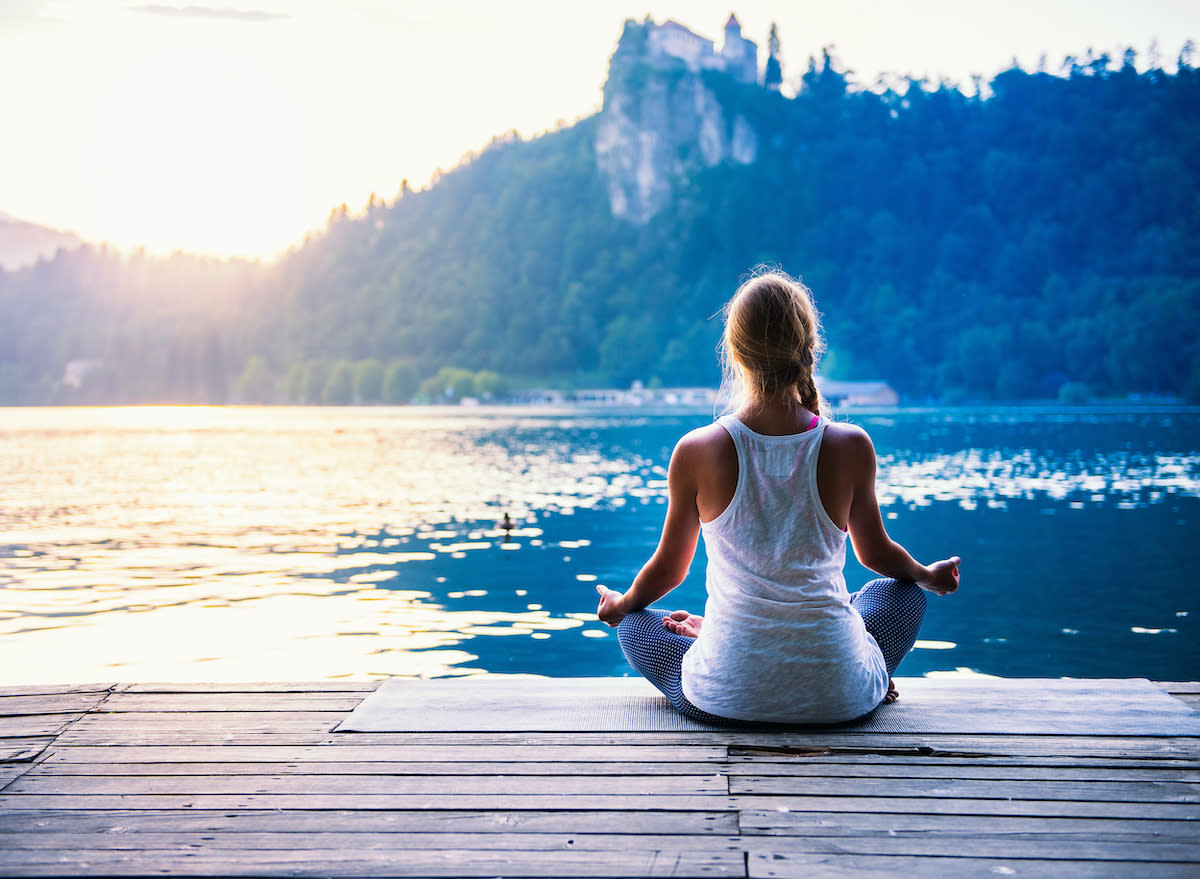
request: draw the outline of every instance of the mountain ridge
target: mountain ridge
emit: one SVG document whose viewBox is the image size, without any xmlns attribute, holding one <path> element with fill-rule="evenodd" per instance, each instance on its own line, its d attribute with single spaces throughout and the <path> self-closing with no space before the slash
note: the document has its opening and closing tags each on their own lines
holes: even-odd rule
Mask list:
<svg viewBox="0 0 1200 879">
<path fill-rule="evenodd" d="M 622 64 L 619 44 L 600 113 L 533 139 L 505 135 L 419 192 L 404 188 L 392 203 L 375 202 L 359 215 L 336 210 L 325 228 L 271 266 L 221 264 L 189 257 L 116 259 L 88 246 L 0 279 L 0 310 L 13 317 L 0 331 L 0 401 L 164 402 L 401 400 L 454 385 L 467 396 L 463 375 L 500 376 L 512 385 L 625 386 L 634 381 L 692 386 L 716 383 L 717 314 L 745 272 L 761 263 L 781 265 L 813 288 L 830 344 L 822 369 L 829 378 L 887 379 L 910 401 L 1010 400 L 1138 393 L 1200 398 L 1200 348 L 1191 329 L 1200 319 L 1200 76 L 1184 64 L 1175 75 L 1097 60 L 1073 65 L 1063 77 L 1013 68 L 994 77 L 987 97 L 911 80 L 903 91 L 861 89 L 829 54 L 811 63 L 794 98 L 703 66 Z M 635 157 L 606 171 L 600 143 L 619 112 Z M 62 386 L 65 362 L 103 363 L 77 389 Z M 733 149 L 738 120 L 753 136 L 753 156 Z M 636 216 L 614 211 L 614 178 L 624 189 Z M 637 174 L 648 162 L 652 185 L 639 191 Z M 641 153 L 640 141 L 661 135 L 662 141 Z M 704 122 L 718 136 L 704 149 Z"/>
<path fill-rule="evenodd" d="M 0 211 L 0 269 L 10 270 L 22 268 L 34 264 L 40 259 L 52 258 L 59 249 L 73 249 L 85 244 L 84 240 L 75 233 L 52 228 L 25 220 Z"/>
</svg>

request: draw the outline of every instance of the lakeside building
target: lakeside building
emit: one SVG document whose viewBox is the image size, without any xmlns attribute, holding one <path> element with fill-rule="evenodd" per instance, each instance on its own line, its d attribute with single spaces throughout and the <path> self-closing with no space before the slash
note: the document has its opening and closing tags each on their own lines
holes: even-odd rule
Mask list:
<svg viewBox="0 0 1200 879">
<path fill-rule="evenodd" d="M 62 384 L 75 389 L 80 389 L 88 375 L 100 368 L 103 363 L 99 360 L 81 360 L 70 360 L 65 367 L 63 376 L 61 380 Z"/>
<path fill-rule="evenodd" d="M 716 405 L 718 393 L 716 389 L 708 387 L 690 387 L 648 388 L 637 382 L 628 389 L 608 388 L 592 388 L 569 391 L 541 388 L 533 389 L 514 395 L 514 401 L 528 405 L 562 406 L 618 407 L 664 406 L 668 407 L 707 408 Z"/>
<path fill-rule="evenodd" d="M 899 394 L 884 381 L 838 381 L 828 380 L 818 377 L 818 388 L 823 397 L 834 407 L 890 407 L 899 405 Z"/>
<path fill-rule="evenodd" d="M 527 405 L 609 407 L 638 407 L 642 406 L 696 408 L 715 408 L 719 402 L 719 389 L 707 387 L 669 387 L 649 388 L 636 381 L 629 389 L 594 388 L 565 391 L 543 388 L 526 391 L 515 396 L 515 401 Z M 884 381 L 831 381 L 818 377 L 818 386 L 823 397 L 834 407 L 891 407 L 899 404 L 899 394 Z"/>
</svg>

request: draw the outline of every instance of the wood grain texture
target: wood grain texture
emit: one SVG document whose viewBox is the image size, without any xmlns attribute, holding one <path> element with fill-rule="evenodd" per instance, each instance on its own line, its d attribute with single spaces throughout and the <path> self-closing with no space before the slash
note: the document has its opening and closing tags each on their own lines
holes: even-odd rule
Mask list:
<svg viewBox="0 0 1200 879">
<path fill-rule="evenodd" d="M 634 836 L 642 834 L 737 835 L 739 818 L 736 812 L 658 809 L 639 812 L 633 821 L 629 813 L 617 810 L 522 810 L 501 808 L 485 810 L 370 810 L 358 808 L 341 810 L 225 810 L 165 809 L 146 811 L 124 810 L 12 810 L 4 813 L 0 826 L 4 846 L 21 847 L 21 843 L 42 834 L 70 834 L 79 838 L 77 845 L 87 845 L 94 836 L 131 836 L 135 839 L 144 833 L 184 832 L 287 833 L 294 845 L 302 834 L 317 832 L 365 833 L 427 832 L 509 833 L 513 832 L 600 833 Z"/>
<path fill-rule="evenodd" d="M 1054 879 L 1112 879 L 1116 877 L 1135 877 L 1139 879 L 1184 879 L 1195 876 L 1195 865 L 1191 863 L 1151 863 L 1135 861 L 1071 860 L 1042 860 L 1015 856 L 1000 858 L 961 856 L 934 857 L 885 855 L 881 856 L 861 855 L 845 852 L 775 852 L 769 851 L 750 851 L 747 860 L 747 875 L 753 879 L 845 879 L 848 875 L 861 879 L 893 879 L 899 875 L 908 879 L 956 879 L 960 877 L 990 877 L 995 876 L 1050 877 Z"/>
<path fill-rule="evenodd" d="M 479 876 L 579 877 L 686 876 L 938 876 L 1170 877 L 1200 875 L 1200 736 L 1061 734 L 880 733 L 729 730 L 599 732 L 488 730 L 464 732 L 340 733 L 333 730 L 377 684 L 373 682 L 134 685 L 0 688 L 0 876 Z M 962 690 L 925 682 L 909 689 L 935 701 L 969 698 Z M 1019 682 L 1009 689 L 1045 701 L 1056 694 L 1036 682 Z M 1200 697 L 1200 684 L 1172 681 L 1161 689 L 1186 699 Z"/>
<path fill-rule="evenodd" d="M 648 877 L 745 876 L 743 852 L 667 851 L 627 848 L 604 852 L 589 850 L 523 852 L 485 849 L 367 850 L 305 850 L 249 851 L 208 847 L 198 850 L 146 849 L 137 852 L 88 849 L 77 850 L 66 860 L 54 852 L 25 850 L 0 853 L 0 876 L 53 876 L 57 877 L 178 875 L 187 876 L 392 877 Z"/>
<path fill-rule="evenodd" d="M 89 712 L 109 697 L 107 692 L 78 693 L 11 695 L 0 696 L 0 717 L 12 717 L 26 715 L 77 714 Z"/>
</svg>

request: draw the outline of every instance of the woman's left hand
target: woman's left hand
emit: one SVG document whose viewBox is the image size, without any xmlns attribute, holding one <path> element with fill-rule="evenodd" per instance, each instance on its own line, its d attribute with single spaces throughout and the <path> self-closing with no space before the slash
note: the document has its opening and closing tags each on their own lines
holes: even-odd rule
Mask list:
<svg viewBox="0 0 1200 879">
<path fill-rule="evenodd" d="M 703 623 L 703 617 L 684 610 L 675 610 L 663 618 L 663 626 L 673 633 L 693 638 L 698 637 Z"/>
<path fill-rule="evenodd" d="M 611 627 L 616 627 L 627 614 L 624 605 L 624 593 L 616 591 L 602 585 L 597 585 L 596 589 L 600 596 L 597 612 L 599 619 Z"/>
</svg>

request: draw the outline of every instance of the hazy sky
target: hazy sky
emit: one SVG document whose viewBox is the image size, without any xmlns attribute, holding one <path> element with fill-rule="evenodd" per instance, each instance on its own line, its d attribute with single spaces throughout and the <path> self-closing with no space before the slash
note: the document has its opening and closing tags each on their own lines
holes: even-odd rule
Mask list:
<svg viewBox="0 0 1200 879">
<path fill-rule="evenodd" d="M 117 0 L 0 0 L 0 212 L 126 247 L 270 256 L 300 239 L 341 202 L 359 210 L 372 192 L 391 201 L 405 177 L 415 188 L 507 129 L 530 135 L 597 111 L 608 63 L 625 18 L 675 19 L 719 43 L 729 11 L 736 12 L 747 36 L 764 48 L 770 21 L 778 22 L 786 82 L 798 77 L 822 46 L 830 43 L 859 81 L 872 82 L 881 72 L 947 77 L 966 84 L 974 73 L 990 78 L 1015 58 L 1030 68 L 1045 54 L 1054 72 L 1065 55 L 1136 48 L 1143 58 L 1156 40 L 1163 67 L 1172 70 L 1185 39 L 1200 41 L 1200 2 L 1193 0 L 908 0 L 904 2 L 665 2 L 502 0 L 212 0 L 211 5 Z"/>
</svg>

